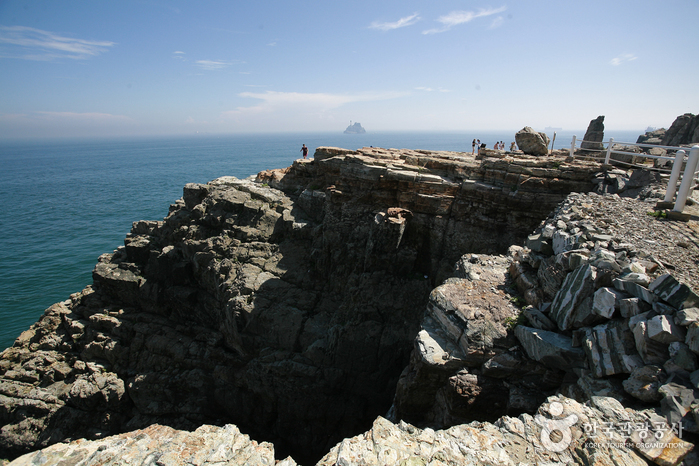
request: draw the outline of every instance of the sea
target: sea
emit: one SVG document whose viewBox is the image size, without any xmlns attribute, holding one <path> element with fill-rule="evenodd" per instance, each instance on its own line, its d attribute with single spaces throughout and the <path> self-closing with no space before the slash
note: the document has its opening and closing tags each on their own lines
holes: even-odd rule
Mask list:
<svg viewBox="0 0 699 466">
<path fill-rule="evenodd" d="M 65 300 L 92 282 L 91 273 L 99 255 L 112 251 L 121 245 L 133 222 L 140 220 L 161 220 L 167 215 L 169 205 L 182 196 L 182 188 L 187 182 L 204 183 L 222 176 L 248 177 L 266 169 L 287 167 L 301 155 L 301 144 L 308 145 L 311 155 L 317 146 L 331 146 L 353 149 L 371 146 L 377 147 L 459 151 L 470 152 L 472 139 L 479 139 L 491 149 L 496 141 L 503 141 L 508 149 L 516 131 L 458 132 L 368 132 L 364 134 L 323 133 L 296 133 L 229 135 L 200 134 L 187 136 L 96 139 L 0 140 L 0 226 L 4 238 L 0 247 L 0 351 L 12 345 L 17 336 L 35 322 L 51 304 Z M 569 148 L 574 133 L 581 137 L 585 131 L 558 131 L 554 148 Z M 614 137 L 615 141 L 635 141 L 643 130 L 610 132 L 607 137 Z"/>
</svg>

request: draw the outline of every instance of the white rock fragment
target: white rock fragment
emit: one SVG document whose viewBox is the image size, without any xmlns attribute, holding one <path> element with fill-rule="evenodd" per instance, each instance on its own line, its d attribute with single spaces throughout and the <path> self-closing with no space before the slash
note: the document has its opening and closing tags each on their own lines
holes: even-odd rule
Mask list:
<svg viewBox="0 0 699 466">
<path fill-rule="evenodd" d="M 673 342 L 684 341 L 685 337 L 684 330 L 680 327 L 676 326 L 672 319 L 666 315 L 658 315 L 647 321 L 648 325 L 647 330 L 649 338 L 664 344 L 669 344 Z"/>
<path fill-rule="evenodd" d="M 604 287 L 597 290 L 594 294 L 592 312 L 604 318 L 610 319 L 615 312 L 616 294 L 611 288 Z"/>
</svg>

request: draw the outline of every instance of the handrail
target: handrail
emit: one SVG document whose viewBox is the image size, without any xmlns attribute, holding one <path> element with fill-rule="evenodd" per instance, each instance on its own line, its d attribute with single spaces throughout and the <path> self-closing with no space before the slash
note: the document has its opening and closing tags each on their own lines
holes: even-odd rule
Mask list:
<svg viewBox="0 0 699 466">
<path fill-rule="evenodd" d="M 693 181 L 694 175 L 697 169 L 697 165 L 699 162 L 699 145 L 694 145 L 690 151 L 685 169 L 677 196 L 676 202 L 673 211 L 678 212 L 682 212 L 684 208 Z"/>
<path fill-rule="evenodd" d="M 673 208 L 673 212 L 683 212 L 690 191 L 699 171 L 699 145 L 695 145 L 690 149 L 678 192 L 677 183 L 680 177 L 680 173 L 686 154 L 686 147 L 668 146 L 662 146 L 653 144 L 617 142 L 616 144 L 651 148 L 659 148 L 671 151 L 676 151 L 675 156 L 658 156 L 645 153 L 638 153 L 613 149 L 615 142 L 611 137 L 607 143 L 607 148 L 597 149 L 579 148 L 587 152 L 605 152 L 604 163 L 608 165 L 611 160 L 611 154 L 618 154 L 637 155 L 644 158 L 667 160 L 674 160 L 673 167 L 668 184 L 664 202 L 671 202 L 677 192 L 677 197 Z M 577 137 L 573 135 L 569 152 L 571 157 L 575 157 L 575 152 L 577 148 Z M 637 166 L 634 164 L 614 159 L 615 163 L 631 166 Z M 585 157 L 602 160 L 601 155 L 589 155 Z M 599 141 L 587 141 L 583 139 L 578 142 L 594 142 L 604 146 L 605 142 Z"/>
</svg>

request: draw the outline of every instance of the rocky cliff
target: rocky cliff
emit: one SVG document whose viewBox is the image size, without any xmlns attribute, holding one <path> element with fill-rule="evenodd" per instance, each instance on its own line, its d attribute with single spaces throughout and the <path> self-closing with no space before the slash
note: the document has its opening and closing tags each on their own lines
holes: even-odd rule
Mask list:
<svg viewBox="0 0 699 466">
<path fill-rule="evenodd" d="M 164 221 L 137 221 L 121 249 L 102 256 L 94 271 L 94 285 L 54 306 L 2 356 L 3 429 L 0 442 L 7 452 L 21 452 L 65 439 L 106 435 L 159 422 L 190 429 L 204 423 L 234 422 L 260 439 L 274 439 L 278 448 L 322 454 L 338 440 L 362 430 L 390 406 L 398 376 L 405 365 L 431 288 L 451 273 L 454 262 L 465 252 L 497 252 L 520 240 L 570 191 L 589 190 L 596 165 L 530 158 L 474 160 L 462 154 L 369 149 L 357 151 L 319 148 L 313 161 L 298 161 L 289 169 L 260 174 L 258 182 L 222 178 L 205 185 L 189 185 Z"/>
<path fill-rule="evenodd" d="M 699 116 L 690 113 L 686 113 L 677 117 L 670 127 L 663 136 L 661 145 L 678 146 L 685 144 L 691 144 L 699 142 Z"/>
<path fill-rule="evenodd" d="M 399 150 L 318 148 L 314 160 L 296 162 L 290 168 L 260 173 L 255 181 L 224 177 L 204 185 L 189 185 L 163 221 L 136 221 L 122 248 L 101 257 L 93 272 L 94 284 L 51 308 L 0 357 L 1 447 L 8 456 L 76 438 L 99 438 L 159 423 L 191 431 L 204 424 L 234 423 L 257 440 L 273 440 L 279 455 L 313 463 L 339 441 L 370 428 L 378 415 L 385 415 L 397 397 L 391 416 L 449 425 L 498 417 L 502 411 L 484 409 L 485 403 L 502 404 L 502 384 L 484 385 L 478 373 L 462 372 L 455 378 L 425 375 L 434 388 L 427 397 L 413 389 L 409 361 L 416 334 L 425 348 L 453 339 L 448 331 L 459 332 L 453 352 L 430 353 L 450 369 L 484 364 L 517 344 L 510 322 L 518 317 L 501 259 L 462 255 L 504 253 L 511 244 L 520 244 L 570 192 L 591 191 L 600 165 L 558 157 L 537 158 L 494 152 L 479 161 L 461 153 Z M 518 369 L 522 389 L 551 389 L 560 384 L 560 372 L 534 360 Z M 523 402 L 510 411 L 508 402 L 501 406 L 508 414 L 531 413 L 542 398 L 522 396 Z M 452 318 L 453 299 L 459 300 L 461 322 Z M 508 372 L 508 360 L 500 358 L 490 365 Z M 445 380 L 452 382 L 452 393 L 440 389 Z M 437 391 L 448 401 L 434 404 Z"/>
<path fill-rule="evenodd" d="M 656 130 L 646 132 L 644 135 L 640 135 L 636 142 L 637 143 L 655 144 L 669 146 L 676 146 L 691 145 L 699 142 L 699 116 L 690 113 L 686 113 L 677 117 L 668 130 L 663 128 Z"/>
</svg>

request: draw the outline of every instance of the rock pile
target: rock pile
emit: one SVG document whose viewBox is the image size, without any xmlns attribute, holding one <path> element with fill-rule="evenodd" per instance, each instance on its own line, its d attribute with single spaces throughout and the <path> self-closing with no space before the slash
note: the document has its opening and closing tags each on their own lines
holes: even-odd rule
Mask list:
<svg viewBox="0 0 699 466">
<path fill-rule="evenodd" d="M 456 265 L 455 276 L 433 291 L 410 361 L 398 384 L 391 420 L 403 419 L 421 426 L 447 428 L 477 419 L 481 421 L 534 410 L 546 396 L 558 392 L 582 402 L 602 396 L 613 398 L 676 430 L 686 437 L 698 432 L 699 400 L 695 401 L 699 380 L 697 357 L 699 353 L 699 299 L 690 287 L 668 274 L 666 266 L 687 271 L 674 274 L 696 288 L 699 253 L 696 246 L 674 253 L 677 244 L 699 243 L 690 230 L 680 231 L 647 215 L 649 203 L 613 196 L 571 194 L 526 241 L 526 247 L 511 246 L 508 257 L 466 255 Z M 527 305 L 520 313 L 513 305 L 516 286 Z M 684 455 L 693 447 L 685 444 Z"/>
<path fill-rule="evenodd" d="M 699 388 L 697 357 L 699 353 L 699 298 L 692 289 L 665 271 L 664 262 L 629 237 L 624 237 L 599 226 L 594 220 L 594 213 L 601 200 L 593 195 L 572 195 L 527 241 L 527 248 L 510 248 L 515 260 L 510 270 L 518 278 L 517 283 L 530 307 L 524 310 L 530 325 L 517 327 L 515 333 L 529 357 L 549 367 L 565 368 L 546 359 L 550 353 L 569 355 L 564 364 L 578 376 L 577 384 L 569 386 L 569 395 L 581 398 L 603 393 L 622 400 L 631 397 L 642 402 L 660 402 L 660 408 L 668 424 L 681 425 L 686 431 L 698 433 L 699 403 L 695 403 L 695 390 Z"/>
<path fill-rule="evenodd" d="M 597 173 L 593 179 L 595 186 L 593 192 L 600 194 L 616 194 L 626 198 L 637 198 L 642 200 L 649 199 L 663 199 L 667 186 L 663 181 L 659 173 L 641 169 L 630 170 L 626 170 L 614 168 L 606 171 Z"/>
</svg>

